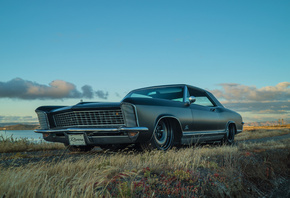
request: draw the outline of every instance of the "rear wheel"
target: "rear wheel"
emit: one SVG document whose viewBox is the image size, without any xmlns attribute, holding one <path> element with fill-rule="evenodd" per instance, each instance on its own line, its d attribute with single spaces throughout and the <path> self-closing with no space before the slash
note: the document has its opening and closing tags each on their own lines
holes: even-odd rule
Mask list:
<svg viewBox="0 0 290 198">
<path fill-rule="evenodd" d="M 225 135 L 223 139 L 223 143 L 225 144 L 232 145 L 234 143 L 235 129 L 236 131 L 235 126 L 234 124 L 229 124 L 227 128 L 226 134 Z"/>
<path fill-rule="evenodd" d="M 174 141 L 174 132 L 172 124 L 168 121 L 170 120 L 162 119 L 164 120 L 160 120 L 156 126 L 152 137 L 150 141 L 141 145 L 143 150 L 146 149 L 152 150 L 153 149 L 164 150 L 164 151 L 169 149 L 172 148 Z"/>
</svg>

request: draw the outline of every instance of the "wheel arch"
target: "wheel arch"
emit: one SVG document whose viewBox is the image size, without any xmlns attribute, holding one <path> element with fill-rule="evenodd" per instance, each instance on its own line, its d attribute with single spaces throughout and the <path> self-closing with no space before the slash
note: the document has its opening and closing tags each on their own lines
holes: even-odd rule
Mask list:
<svg viewBox="0 0 290 198">
<path fill-rule="evenodd" d="M 158 123 L 162 120 L 168 120 L 172 125 L 174 133 L 175 138 L 174 139 L 174 144 L 180 144 L 181 139 L 182 135 L 182 131 L 181 124 L 180 120 L 176 117 L 172 115 L 160 115 L 155 121 L 153 132 L 151 138 L 153 138 L 153 134 L 156 129 Z"/>
<path fill-rule="evenodd" d="M 225 131 L 225 133 L 227 129 L 228 131 L 228 127 L 231 125 L 233 125 L 235 129 L 235 134 L 237 134 L 237 129 L 235 121 L 228 121 L 226 125 Z"/>
</svg>

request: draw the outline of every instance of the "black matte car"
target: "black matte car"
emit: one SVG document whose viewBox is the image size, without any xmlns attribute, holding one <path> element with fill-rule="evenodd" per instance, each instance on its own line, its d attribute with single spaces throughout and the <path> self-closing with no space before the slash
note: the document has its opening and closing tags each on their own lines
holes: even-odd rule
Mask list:
<svg viewBox="0 0 290 198">
<path fill-rule="evenodd" d="M 134 90 L 127 94 L 121 102 L 115 103 L 93 102 L 81 102 L 73 106 L 43 106 L 36 109 L 40 125 L 40 129 L 34 131 L 37 133 L 42 133 L 45 140 L 52 142 L 58 142 L 63 143 L 71 150 L 77 150 L 86 151 L 91 150 L 95 145 L 105 149 L 112 149 L 123 148 L 129 145 L 144 149 L 150 149 L 167 150 L 174 146 L 183 145 L 188 145 L 205 142 L 221 142 L 229 144 L 233 143 L 235 135 L 243 131 L 243 124 L 242 117 L 237 113 L 224 107 L 211 93 L 203 89 L 183 84 L 176 85 L 168 85 L 143 88 Z"/>
</svg>

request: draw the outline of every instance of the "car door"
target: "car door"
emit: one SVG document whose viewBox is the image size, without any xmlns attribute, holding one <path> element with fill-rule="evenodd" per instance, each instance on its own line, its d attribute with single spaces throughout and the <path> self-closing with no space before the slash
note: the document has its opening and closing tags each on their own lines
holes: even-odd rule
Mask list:
<svg viewBox="0 0 290 198">
<path fill-rule="evenodd" d="M 190 105 L 191 111 L 192 111 L 192 115 L 193 123 L 192 121 L 194 131 L 217 131 L 218 129 L 219 118 L 219 114 L 217 109 L 214 105 L 210 106 L 206 106 L 199 102 L 201 98 L 200 97 L 196 97 L 197 100 L 196 103 Z M 203 98 L 202 98 L 202 100 L 207 100 Z"/>
<path fill-rule="evenodd" d="M 192 114 L 192 128 L 194 132 L 196 132 L 203 131 L 201 132 L 210 131 L 218 131 L 219 127 L 220 116 L 219 113 L 220 112 L 218 107 L 215 103 L 205 91 L 197 89 L 189 88 L 188 89 L 188 95 L 190 96 L 194 96 L 196 100 L 195 102 L 190 105 L 190 107 Z"/>
</svg>

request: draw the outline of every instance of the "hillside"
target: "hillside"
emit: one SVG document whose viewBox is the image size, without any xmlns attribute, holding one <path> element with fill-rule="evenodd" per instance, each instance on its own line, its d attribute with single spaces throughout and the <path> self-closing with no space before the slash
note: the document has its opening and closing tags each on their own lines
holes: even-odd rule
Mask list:
<svg viewBox="0 0 290 198">
<path fill-rule="evenodd" d="M 263 126 L 277 126 L 286 125 L 290 123 L 290 121 L 289 120 L 285 120 L 281 119 L 280 120 L 274 121 L 257 122 L 245 122 L 245 125 L 243 126 L 256 126 L 254 127 Z"/>
<path fill-rule="evenodd" d="M 40 127 L 38 126 L 40 125 L 33 125 L 19 124 L 15 124 L 17 125 L 13 125 L 2 127 L 0 127 L 0 130 L 34 130 Z"/>
</svg>

